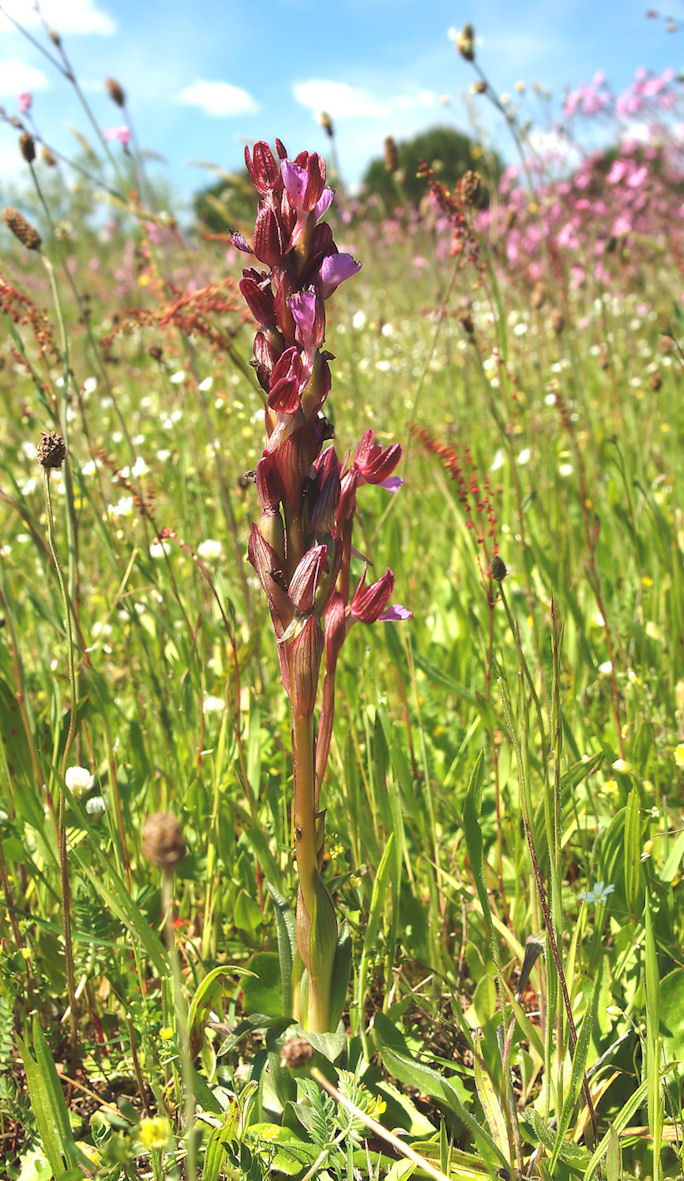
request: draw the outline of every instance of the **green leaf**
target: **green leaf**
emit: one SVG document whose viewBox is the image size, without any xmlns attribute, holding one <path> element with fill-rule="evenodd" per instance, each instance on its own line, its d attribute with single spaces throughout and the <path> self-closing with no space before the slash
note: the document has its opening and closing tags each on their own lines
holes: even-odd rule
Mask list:
<svg viewBox="0 0 684 1181">
<path fill-rule="evenodd" d="M 254 936 L 258 928 L 263 921 L 263 915 L 261 909 L 255 901 L 247 893 L 242 889 L 238 892 L 233 911 L 233 920 L 236 927 L 240 930 L 246 931 L 249 935 Z"/>
<path fill-rule="evenodd" d="M 276 919 L 282 990 L 283 1012 L 288 1013 L 292 1012 L 292 975 L 294 958 L 296 950 L 296 922 L 294 913 L 281 894 L 271 882 L 267 881 L 266 885 L 274 905 Z"/>
<path fill-rule="evenodd" d="M 242 985 L 244 1009 L 247 1014 L 261 1014 L 275 1018 L 283 1017 L 283 994 L 279 956 L 272 952 L 258 952 L 249 960 L 249 973 L 242 978 Z"/>
<path fill-rule="evenodd" d="M 486 1160 L 508 1169 L 509 1164 L 491 1136 L 467 1110 L 455 1087 L 461 1083 L 456 1079 L 449 1080 L 419 1061 L 406 1045 L 393 1024 L 387 1016 L 380 1012 L 375 1015 L 373 1028 L 375 1045 L 387 1069 L 406 1085 L 417 1087 L 440 1102 L 458 1118 L 473 1134 Z"/>
<path fill-rule="evenodd" d="M 630 792 L 625 813 L 624 838 L 624 853 L 625 895 L 627 906 L 631 913 L 636 913 L 636 907 L 641 881 L 642 870 L 641 859 L 641 833 L 642 825 L 640 813 L 640 800 L 638 786 L 634 785 Z"/>
<path fill-rule="evenodd" d="M 78 1166 L 86 1169 L 86 1175 L 92 1173 L 92 1163 L 76 1146 L 62 1089 L 54 1062 L 38 1019 L 38 1015 L 34 1013 L 32 1025 L 32 1049 L 18 1036 L 17 1041 L 24 1066 L 32 1111 L 35 1118 L 43 1150 L 55 1177 L 63 1175 L 66 1168 Z"/>
<path fill-rule="evenodd" d="M 548 1167 L 549 1173 L 553 1176 L 555 1167 L 560 1155 L 564 1140 L 585 1075 L 587 1058 L 592 1036 L 596 991 L 595 990 L 587 1007 L 573 1057 L 570 1082 L 560 1115 L 555 1141 Z"/>
</svg>

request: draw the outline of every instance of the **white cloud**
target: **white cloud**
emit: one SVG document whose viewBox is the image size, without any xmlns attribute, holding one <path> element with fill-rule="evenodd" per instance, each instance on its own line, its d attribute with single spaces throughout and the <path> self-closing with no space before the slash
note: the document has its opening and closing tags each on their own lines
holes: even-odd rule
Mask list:
<svg viewBox="0 0 684 1181">
<path fill-rule="evenodd" d="M 355 118 L 375 118 L 386 119 L 391 111 L 410 111 L 429 108 L 436 105 L 439 101 L 436 95 L 427 89 L 376 99 L 369 91 L 353 87 L 346 83 L 322 79 L 310 79 L 293 84 L 293 95 L 300 104 L 317 115 L 323 110 L 336 119 Z"/>
<path fill-rule="evenodd" d="M 320 79 L 311 79 L 306 81 L 294 83 L 293 92 L 296 101 L 316 114 L 325 111 L 333 117 L 339 119 L 357 117 L 386 118 L 389 109 L 387 104 L 376 102 L 368 92 L 351 86 L 346 83 Z"/>
<path fill-rule="evenodd" d="M 181 90 L 175 99 L 178 103 L 196 106 L 213 117 L 225 117 L 238 114 L 253 114 L 259 110 L 259 106 L 248 92 L 243 89 L 222 81 L 199 80 Z"/>
<path fill-rule="evenodd" d="M 40 90 L 47 88 L 47 78 L 41 71 L 28 65 L 19 59 L 15 58 L 7 58 L 0 61 L 0 95 L 16 97 L 20 92 Z"/>
<path fill-rule="evenodd" d="M 98 5 L 97 0 L 41 0 L 40 11 L 47 25 L 61 34 L 93 34 L 110 35 L 116 32 L 117 27 L 114 20 Z M 3 0 L 3 10 L 24 28 L 43 27 L 34 0 Z M 16 27 L 0 13 L 0 32 L 4 33 Z"/>
</svg>

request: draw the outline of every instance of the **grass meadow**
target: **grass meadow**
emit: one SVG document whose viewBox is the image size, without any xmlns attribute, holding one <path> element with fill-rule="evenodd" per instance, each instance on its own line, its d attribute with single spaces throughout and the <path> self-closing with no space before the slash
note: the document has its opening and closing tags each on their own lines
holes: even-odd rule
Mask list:
<svg viewBox="0 0 684 1181">
<path fill-rule="evenodd" d="M 77 185 L 67 167 L 22 142 L 28 177 L 22 210 L 43 241 L 29 250 L 25 226 L 6 214 L 2 237 L 0 653 L 0 1173 L 9 1179 L 304 1179 L 665 1178 L 682 1177 L 684 1018 L 681 893 L 684 688 L 680 462 L 682 387 L 682 155 L 660 95 L 681 97 L 681 84 L 670 78 L 640 98 L 657 128 L 650 140 L 561 169 L 528 154 L 516 113 L 506 115 L 528 163 L 488 183 L 486 154 L 473 161 L 489 190 L 487 207 L 473 180 L 448 193 L 431 161 L 419 210 L 403 202 L 400 176 L 390 207 L 338 192 L 328 215 L 339 248 L 364 264 L 330 299 L 325 333 L 333 384 L 325 409 L 341 464 L 369 428 L 384 447 L 401 443 L 401 489 L 361 488 L 350 576 L 355 587 L 371 554 L 373 580 L 389 566 L 409 618 L 353 627 L 337 664 L 335 721 L 322 797 L 320 874 L 352 956 L 340 1021 L 318 1031 L 291 1017 L 296 897 L 290 704 L 280 676 L 267 600 L 245 554 L 259 508 L 253 475 L 264 449 L 264 393 L 250 364 L 255 324 L 237 286 L 246 260 L 228 238 L 181 226 L 158 204 L 133 143 L 111 143 L 88 131 Z M 567 120 L 590 113 L 585 89 Z"/>
</svg>

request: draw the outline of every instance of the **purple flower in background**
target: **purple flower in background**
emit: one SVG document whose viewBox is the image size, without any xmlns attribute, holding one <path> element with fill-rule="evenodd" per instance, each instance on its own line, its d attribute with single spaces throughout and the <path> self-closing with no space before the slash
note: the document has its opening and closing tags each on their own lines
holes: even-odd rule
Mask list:
<svg viewBox="0 0 684 1181">
<path fill-rule="evenodd" d="M 103 136 L 106 141 L 110 142 L 117 141 L 121 143 L 125 150 L 128 150 L 131 136 L 131 130 L 126 126 L 120 126 L 107 129 L 103 131 Z"/>
<path fill-rule="evenodd" d="M 18 111 L 22 115 L 29 113 L 32 105 L 32 94 L 29 92 L 23 92 L 18 95 L 17 102 Z"/>
</svg>

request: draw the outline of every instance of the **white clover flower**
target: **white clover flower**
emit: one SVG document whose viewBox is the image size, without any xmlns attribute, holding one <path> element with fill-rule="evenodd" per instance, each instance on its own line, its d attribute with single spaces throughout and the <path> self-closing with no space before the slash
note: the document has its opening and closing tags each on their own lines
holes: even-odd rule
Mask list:
<svg viewBox="0 0 684 1181">
<path fill-rule="evenodd" d="M 619 757 L 612 765 L 612 770 L 621 773 L 630 774 L 634 771 L 629 762 Z"/>
<path fill-rule="evenodd" d="M 363 310 L 359 309 L 354 314 L 352 318 L 352 326 L 358 330 L 362 329 L 366 323 L 366 316 Z"/>
<path fill-rule="evenodd" d="M 598 670 L 601 675 L 606 676 L 610 675 L 612 672 L 612 663 L 609 659 L 600 664 Z"/>
<path fill-rule="evenodd" d="M 558 468 L 559 475 L 564 478 L 571 476 L 573 472 L 573 465 L 569 463 L 561 463 Z"/>
<path fill-rule="evenodd" d="M 179 370 L 170 375 L 169 380 L 172 384 L 180 384 L 186 380 L 186 374 L 184 370 Z"/>
<path fill-rule="evenodd" d="M 145 460 L 141 457 L 137 457 L 131 470 L 131 473 L 134 478 L 138 478 L 149 473 L 149 468 Z"/>
<path fill-rule="evenodd" d="M 208 538 L 200 542 L 197 548 L 197 554 L 202 560 L 211 562 L 220 560 L 224 554 L 223 543 L 219 540 Z"/>
<path fill-rule="evenodd" d="M 78 797 L 85 795 L 93 787 L 94 781 L 94 775 L 86 768 L 77 765 L 67 768 L 65 775 L 65 781 L 66 785 L 71 792 Z"/>
<path fill-rule="evenodd" d="M 213 377 L 209 376 L 200 382 L 198 386 L 198 390 L 202 392 L 207 392 L 212 389 L 213 383 Z"/>
<path fill-rule="evenodd" d="M 149 556 L 155 560 L 163 559 L 170 551 L 170 547 L 166 547 L 162 541 L 157 540 L 151 543 L 149 547 Z"/>
<path fill-rule="evenodd" d="M 520 451 L 517 460 L 517 464 L 522 465 L 527 464 L 531 456 L 531 452 L 530 448 L 525 448 Z"/>
<path fill-rule="evenodd" d="M 386 323 L 382 325 L 381 334 L 385 337 L 390 337 L 394 335 L 395 331 L 394 326 L 390 323 Z"/>
<path fill-rule="evenodd" d="M 98 381 L 96 376 L 91 376 L 86 378 L 82 387 L 82 393 L 86 396 L 88 396 L 97 390 Z"/>
<path fill-rule="evenodd" d="M 499 448 L 496 452 L 492 463 L 490 466 L 490 471 L 497 471 L 503 467 L 505 459 L 503 449 Z"/>
<path fill-rule="evenodd" d="M 216 713 L 222 713 L 225 709 L 225 703 L 224 698 L 214 695 L 207 695 L 201 701 L 202 711 L 204 715 L 208 715 Z"/>
<path fill-rule="evenodd" d="M 165 463 L 171 458 L 172 452 L 169 448 L 161 448 L 156 453 L 156 459 L 161 463 Z"/>
<path fill-rule="evenodd" d="M 117 503 L 113 505 L 108 505 L 108 512 L 113 515 L 118 516 L 128 516 L 132 515 L 134 504 L 134 500 L 132 496 L 125 495 L 120 497 Z"/>
<path fill-rule="evenodd" d="M 87 477 L 91 476 L 95 474 L 97 470 L 97 465 L 95 459 L 90 459 L 83 464 L 81 468 L 81 474 Z"/>
<path fill-rule="evenodd" d="M 31 496 L 36 489 L 38 485 L 37 479 L 30 477 L 20 488 L 21 496 L 26 497 Z"/>
<path fill-rule="evenodd" d="M 84 806 L 87 814 L 93 816 L 98 816 L 105 812 L 107 806 L 104 798 L 98 795 L 90 798 L 86 801 Z"/>
</svg>

